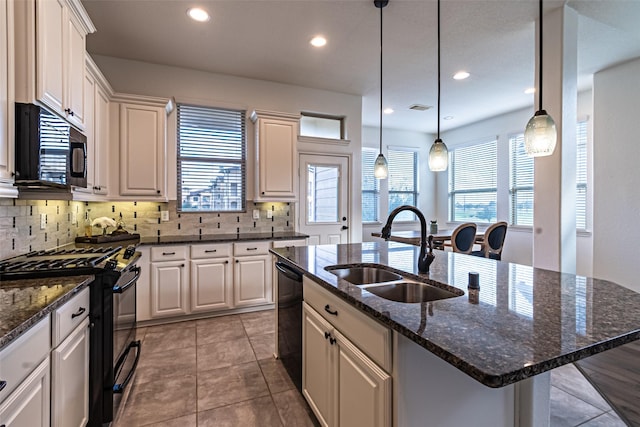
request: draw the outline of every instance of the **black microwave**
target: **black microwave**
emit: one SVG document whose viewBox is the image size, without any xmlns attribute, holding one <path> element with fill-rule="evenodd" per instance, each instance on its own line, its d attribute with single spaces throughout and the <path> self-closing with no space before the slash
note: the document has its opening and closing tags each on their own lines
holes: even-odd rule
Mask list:
<svg viewBox="0 0 640 427">
<path fill-rule="evenodd" d="M 86 136 L 71 126 L 64 120 L 43 107 L 34 104 L 16 103 L 15 186 L 33 189 L 57 188 L 68 189 L 72 186 L 83 187 L 87 186 Z"/>
</svg>

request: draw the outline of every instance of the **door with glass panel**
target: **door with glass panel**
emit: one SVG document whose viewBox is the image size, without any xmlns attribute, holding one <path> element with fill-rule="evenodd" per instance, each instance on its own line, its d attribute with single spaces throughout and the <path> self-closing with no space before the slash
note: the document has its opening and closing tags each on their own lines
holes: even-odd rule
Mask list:
<svg viewBox="0 0 640 427">
<path fill-rule="evenodd" d="M 348 157 L 321 155 L 301 154 L 299 159 L 300 171 L 300 204 L 299 231 L 309 235 L 308 245 L 348 243 L 349 238 L 348 219 L 349 193 L 348 189 L 349 171 L 349 161 Z"/>
</svg>

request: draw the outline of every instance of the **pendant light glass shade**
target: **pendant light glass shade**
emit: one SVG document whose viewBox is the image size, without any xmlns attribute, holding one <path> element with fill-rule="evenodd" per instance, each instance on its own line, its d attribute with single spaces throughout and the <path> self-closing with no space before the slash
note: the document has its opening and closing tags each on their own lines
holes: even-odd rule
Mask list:
<svg viewBox="0 0 640 427">
<path fill-rule="evenodd" d="M 524 138 L 525 150 L 529 157 L 533 157 L 548 156 L 553 154 L 557 140 L 557 135 L 556 126 L 554 120 L 550 117 L 544 109 L 536 112 L 534 116 L 529 121 L 525 129 Z"/>
<path fill-rule="evenodd" d="M 539 56 L 538 60 L 539 66 L 539 83 L 538 94 L 539 98 L 538 107 L 539 109 L 529 121 L 526 126 L 524 136 L 525 144 L 524 148 L 528 156 L 533 157 L 539 157 L 552 155 L 556 146 L 557 138 L 557 132 L 555 123 L 551 116 L 543 109 L 542 97 L 543 91 L 543 39 L 542 35 L 543 31 L 543 1 L 539 0 Z"/>
<path fill-rule="evenodd" d="M 381 152 L 377 157 L 375 161 L 374 168 L 374 174 L 375 178 L 380 179 L 386 179 L 388 175 L 388 165 L 384 156 Z"/>
<path fill-rule="evenodd" d="M 446 146 L 442 140 L 438 138 L 435 140 L 430 149 L 429 156 L 429 169 L 434 172 L 438 172 L 447 170 L 448 164 L 448 150 Z"/>
</svg>

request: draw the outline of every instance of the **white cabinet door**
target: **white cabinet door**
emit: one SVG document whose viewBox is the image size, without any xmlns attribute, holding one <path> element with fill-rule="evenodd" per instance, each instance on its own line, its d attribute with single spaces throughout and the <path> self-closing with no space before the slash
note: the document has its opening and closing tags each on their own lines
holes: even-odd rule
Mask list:
<svg viewBox="0 0 640 427">
<path fill-rule="evenodd" d="M 52 377 L 51 392 L 52 404 L 51 427 L 84 427 L 88 421 L 89 399 L 89 319 L 87 318 L 52 352 Z"/>
<path fill-rule="evenodd" d="M 251 118 L 256 124 L 256 150 L 258 171 L 256 173 L 256 191 L 255 200 L 295 200 L 297 188 L 297 149 L 298 117 L 290 114 L 254 111 Z"/>
<path fill-rule="evenodd" d="M 10 427 L 49 427 L 50 423 L 50 373 L 49 356 L 20 384 L 20 385 L 11 395 L 6 398 L 0 406 L 0 424 Z"/>
<path fill-rule="evenodd" d="M 249 306 L 259 304 L 263 304 L 272 302 L 271 276 L 272 278 L 270 255 L 261 255 L 257 256 L 235 257 L 234 280 L 234 302 L 235 306 Z"/>
<path fill-rule="evenodd" d="M 334 346 L 330 345 L 328 339 L 333 329 L 331 325 L 327 322 L 305 303 L 303 307 L 303 330 L 302 334 L 303 342 L 303 363 L 302 392 L 317 418 L 322 426 L 336 426 L 335 415 L 335 408 L 337 404 L 337 395 L 332 391 L 335 389 L 336 373 L 335 355 Z M 365 424 L 357 423 L 353 425 L 367 425 Z"/>
<path fill-rule="evenodd" d="M 191 260 L 191 275 L 190 279 L 191 285 L 190 289 L 191 293 L 191 312 L 201 312 L 219 309 L 227 309 L 233 307 L 232 278 L 232 272 L 230 258 L 221 258 L 201 259 Z"/>
<path fill-rule="evenodd" d="M 64 115 L 65 80 L 64 54 L 65 56 L 65 34 L 67 23 L 67 12 L 64 0 L 36 1 L 37 13 L 37 79 L 37 96 L 39 100 L 62 115 Z"/>
<path fill-rule="evenodd" d="M 334 331 L 338 353 L 338 392 L 339 398 L 338 425 L 343 426 L 364 425 L 372 427 L 384 427 L 391 426 L 391 377 L 379 367 L 346 338 L 338 332 Z"/>
<path fill-rule="evenodd" d="M 109 97 L 104 89 L 98 84 L 96 84 L 94 98 L 94 136 L 95 142 L 94 161 L 93 165 L 94 171 L 94 184 L 93 189 L 95 194 L 105 195 L 108 194 L 108 173 L 109 169 L 108 165 L 109 151 Z"/>
<path fill-rule="evenodd" d="M 188 313 L 188 289 L 187 285 L 188 281 L 188 272 L 185 265 L 185 261 L 172 261 L 168 262 L 163 262 L 151 263 L 151 318 L 183 315 Z"/>
<path fill-rule="evenodd" d="M 13 44 L 14 37 L 13 30 L 13 0 L 1 0 L 0 5 L 0 197 L 17 197 L 17 190 L 13 187 L 14 157 L 14 80 L 13 76 L 15 67 Z"/>
<path fill-rule="evenodd" d="M 65 68 L 66 95 L 65 108 L 66 116 L 70 123 L 82 129 L 84 128 L 84 118 L 86 110 L 90 107 L 85 104 L 84 94 L 85 60 L 85 33 L 80 24 L 71 11 L 67 10 L 66 37 L 67 38 L 66 45 L 67 52 Z"/>
<path fill-rule="evenodd" d="M 165 196 L 166 190 L 165 175 L 165 154 L 166 112 L 165 108 L 127 103 L 122 103 L 120 107 L 120 195 L 127 196 L 153 196 L 160 197 Z"/>
</svg>

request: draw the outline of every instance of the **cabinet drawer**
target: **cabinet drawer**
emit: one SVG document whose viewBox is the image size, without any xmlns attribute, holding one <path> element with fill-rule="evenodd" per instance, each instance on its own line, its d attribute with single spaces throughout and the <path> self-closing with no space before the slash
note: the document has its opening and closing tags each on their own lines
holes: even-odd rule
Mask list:
<svg viewBox="0 0 640 427">
<path fill-rule="evenodd" d="M 90 306 L 90 289 L 87 287 L 74 297 L 56 310 L 53 314 L 52 345 L 55 349 L 88 315 Z"/>
<path fill-rule="evenodd" d="M 281 240 L 273 241 L 273 248 L 284 248 L 288 247 L 307 246 L 307 240 L 305 237 L 304 239 L 288 240 Z"/>
<path fill-rule="evenodd" d="M 263 255 L 268 254 L 268 252 L 271 242 L 266 241 L 264 242 L 246 242 L 234 243 L 234 256 L 253 255 Z"/>
<path fill-rule="evenodd" d="M 47 357 L 50 350 L 50 337 L 51 329 L 50 316 L 48 315 L 23 334 L 12 343 L 0 352 L 0 381 L 6 381 L 6 385 L 4 389 L 0 391 L 0 402 L 4 401 L 7 396 Z"/>
<path fill-rule="evenodd" d="M 303 280 L 303 297 L 305 302 L 311 306 L 324 318 L 330 323 L 387 372 L 391 372 L 392 367 L 391 360 L 391 333 L 390 329 L 380 324 L 376 320 L 361 312 L 325 289 L 305 276 Z"/>
<path fill-rule="evenodd" d="M 176 245 L 174 246 L 156 246 L 151 248 L 151 262 L 164 261 L 182 260 L 186 259 L 187 251 L 187 245 Z"/>
<path fill-rule="evenodd" d="M 191 255 L 190 253 L 192 259 L 215 258 L 226 257 L 230 257 L 232 253 L 232 244 L 202 244 L 200 245 L 191 245 Z"/>
</svg>

